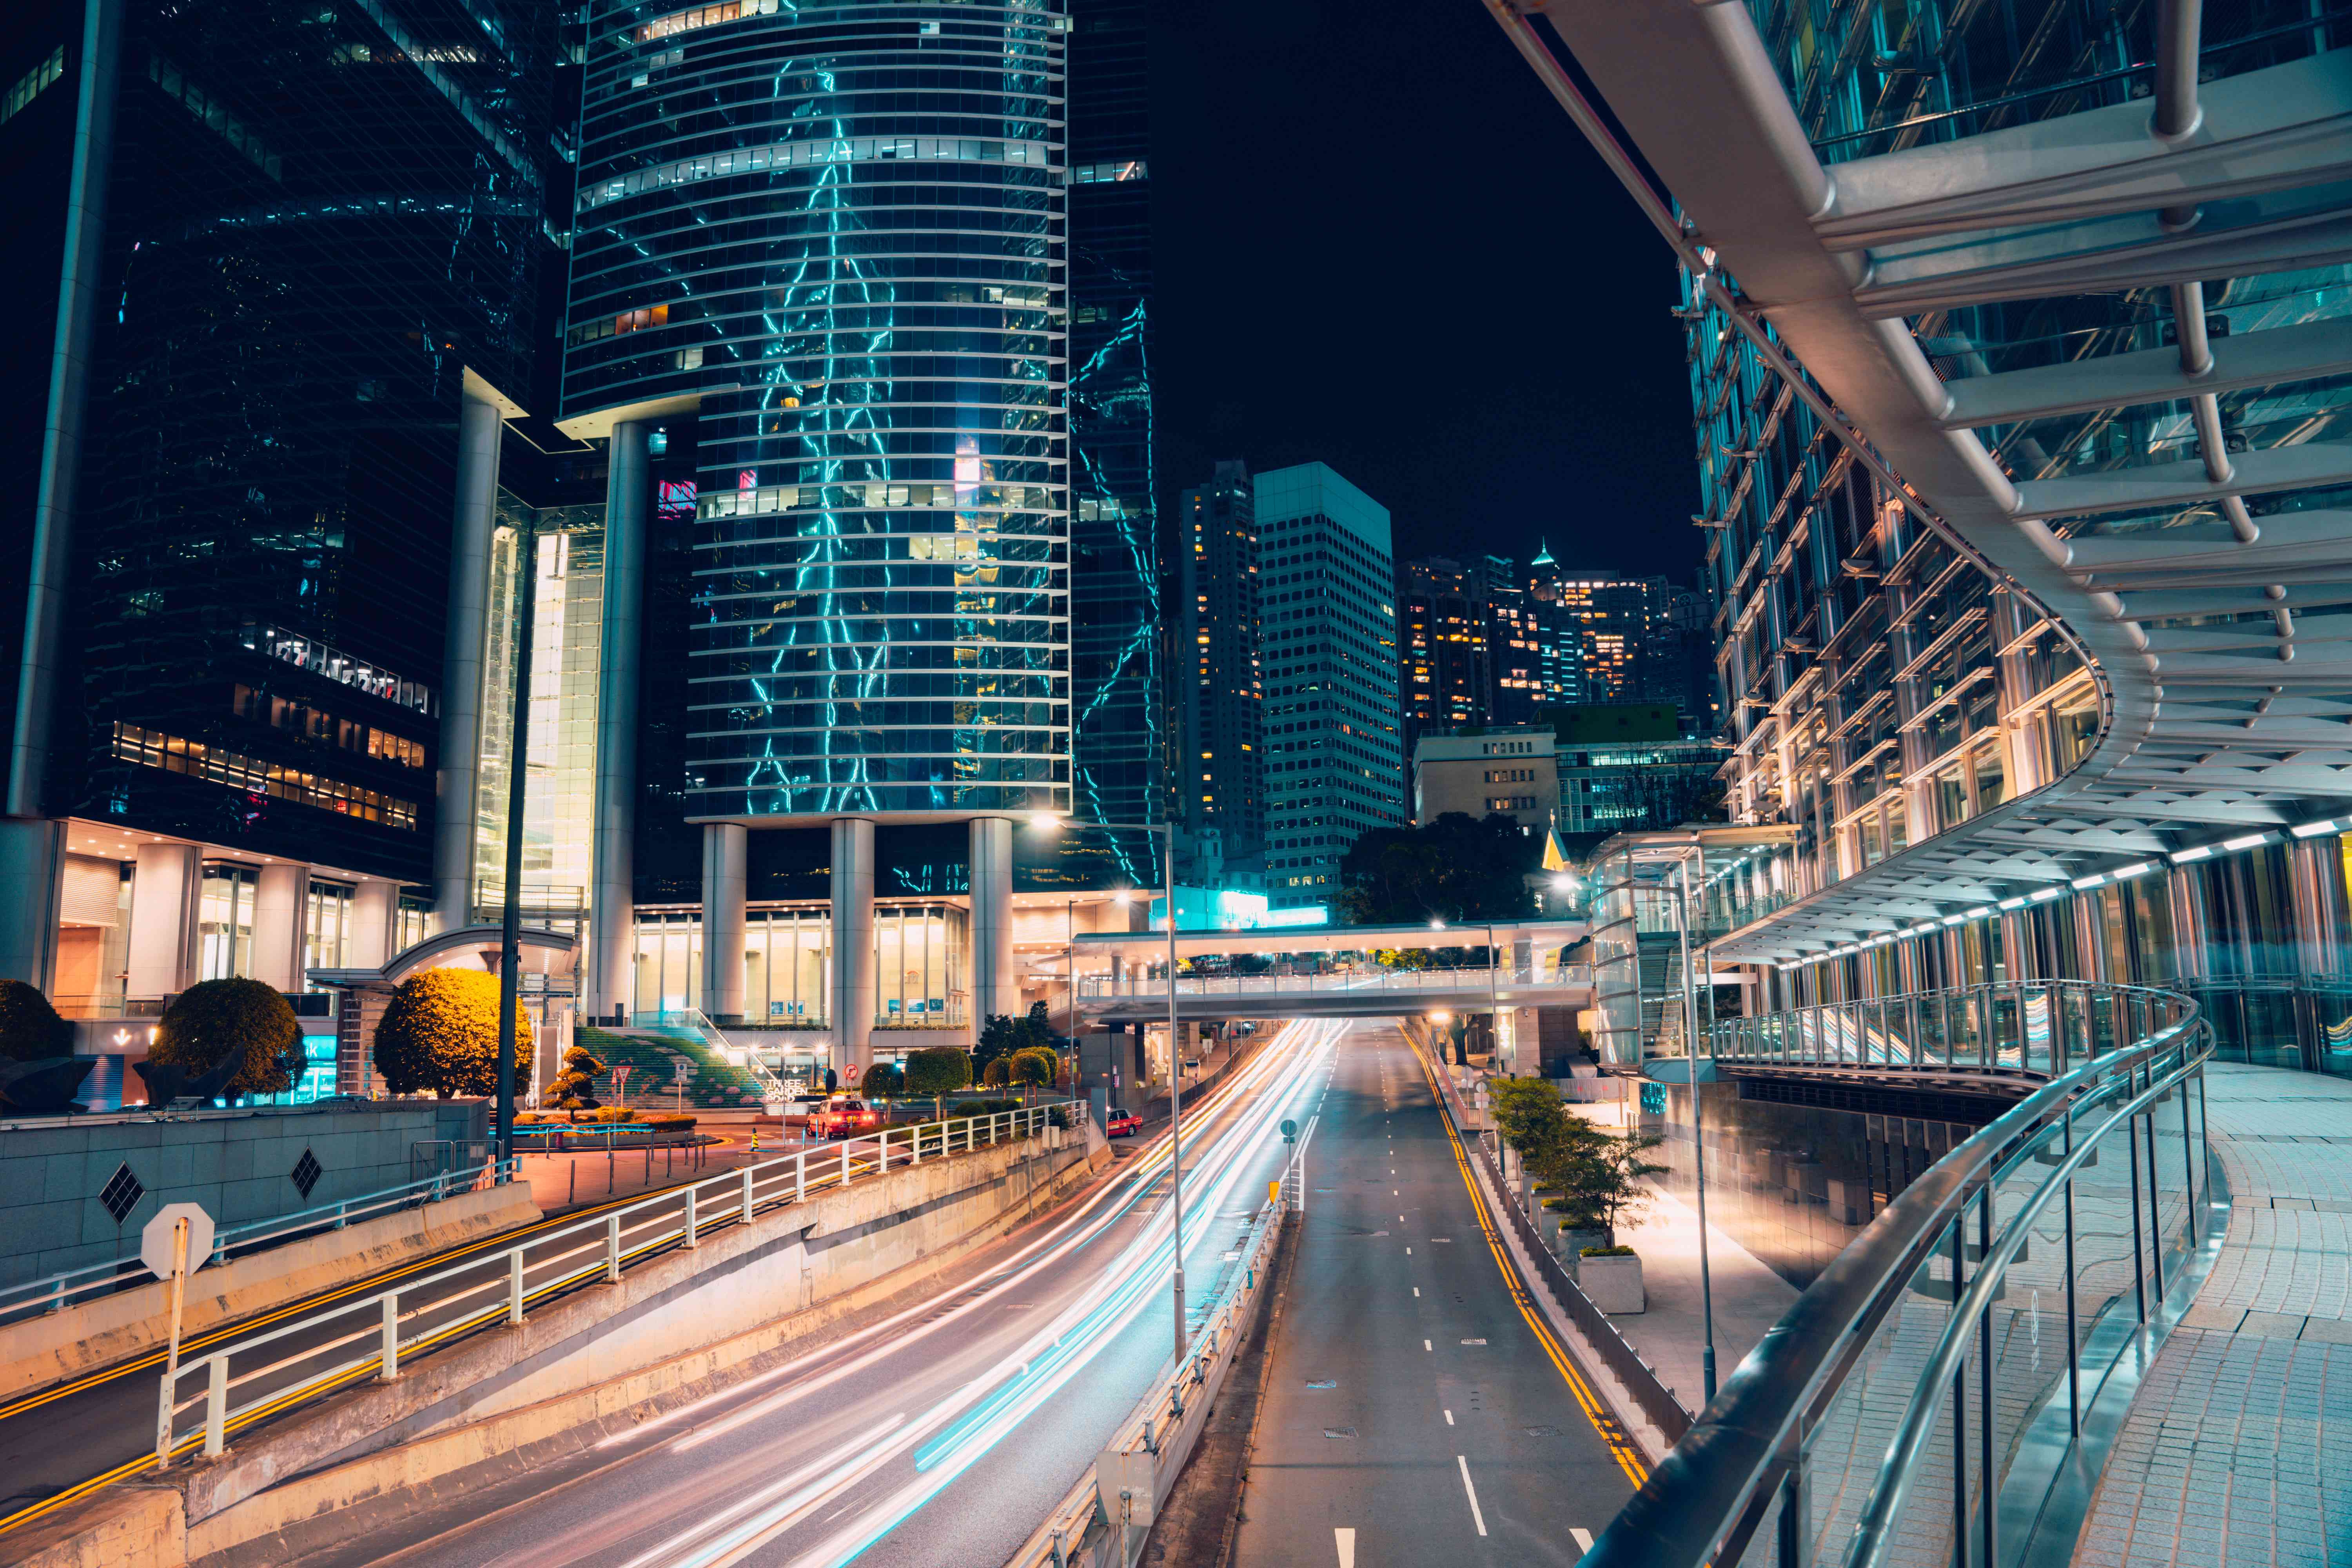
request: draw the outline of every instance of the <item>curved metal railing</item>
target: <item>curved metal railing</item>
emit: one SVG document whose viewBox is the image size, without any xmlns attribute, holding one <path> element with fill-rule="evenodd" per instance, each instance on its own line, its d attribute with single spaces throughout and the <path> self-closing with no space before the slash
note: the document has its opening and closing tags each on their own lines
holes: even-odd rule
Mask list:
<svg viewBox="0 0 2352 1568">
<path fill-rule="evenodd" d="M 1997 983 L 1808 1006 L 1780 1014 L 1718 1021 L 1705 1035 L 1716 1058 L 1796 1066 L 1885 1066 L 2022 1073 L 2054 1079 L 2081 1062 L 2154 1034 L 2198 1011 L 2196 1002 L 2174 991 L 2078 980 L 2037 980 Z"/>
<path fill-rule="evenodd" d="M 2204 1023 L 2188 998 L 2125 987 L 2038 984 L 2028 991 L 2053 1003 L 2046 1056 L 2053 1077 L 1915 1180 L 1828 1268 L 1732 1373 L 1715 1400 L 1595 1544 L 1585 1568 L 1700 1568 L 1700 1564 L 1963 1565 L 2018 1563 L 2037 1529 L 2074 1532 L 2081 1515 L 2049 1503 L 2062 1485 L 2086 1491 L 2099 1460 L 2082 1442 L 2094 1405 L 2118 1408 L 2151 1349 L 2147 1329 L 2168 1321 L 2196 1281 L 2210 1194 L 2200 1071 L 2210 1052 Z M 1880 1023 L 1851 1013 L 1818 1032 L 1810 1007 L 1766 1037 L 1799 1047 L 1868 1049 Z M 2126 1037 L 2105 1045 L 2095 1029 L 2075 1052 L 2076 989 L 2106 994 L 2090 1016 L 2124 1020 Z M 1976 994 L 1936 992 L 1894 1004 Z"/>
</svg>

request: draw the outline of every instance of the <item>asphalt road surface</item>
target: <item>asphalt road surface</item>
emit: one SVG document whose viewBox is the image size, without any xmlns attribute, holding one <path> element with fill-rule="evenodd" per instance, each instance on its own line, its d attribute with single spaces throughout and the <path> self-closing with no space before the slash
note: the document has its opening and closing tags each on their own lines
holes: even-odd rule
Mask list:
<svg viewBox="0 0 2352 1568">
<path fill-rule="evenodd" d="M 1400 1564 L 1572 1563 L 1632 1494 L 1641 1467 L 1631 1449 L 1613 1449 L 1587 1409 L 1591 1394 L 1510 1271 L 1418 1059 L 1391 1024 L 1354 1025 L 1341 1048 L 1307 1151 L 1307 1211 L 1267 1370 L 1233 1568 L 1391 1568 Z"/>
<path fill-rule="evenodd" d="M 433 1510 L 392 1519 L 372 1535 L 310 1563 L 624 1568 L 731 1563 L 989 1566 L 1004 1562 L 1082 1474 L 1168 1361 L 1171 1345 L 1169 1187 L 1164 1139 L 1141 1150 L 1075 1210 L 1009 1239 L 982 1270 L 913 1307 L 858 1329 L 803 1360 L 607 1440 L 604 1447 Z M 1339 1025 L 1306 1022 L 1288 1027 L 1188 1117 L 1184 1183 L 1188 1286 L 1196 1314 L 1212 1300 L 1231 1248 L 1282 1167 L 1281 1118 L 1300 1115 L 1321 1086 Z"/>
</svg>

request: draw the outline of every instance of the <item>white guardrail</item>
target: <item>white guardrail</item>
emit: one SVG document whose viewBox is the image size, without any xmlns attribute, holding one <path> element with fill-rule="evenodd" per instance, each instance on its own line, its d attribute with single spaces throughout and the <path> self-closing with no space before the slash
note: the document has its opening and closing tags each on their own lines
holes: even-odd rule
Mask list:
<svg viewBox="0 0 2352 1568">
<path fill-rule="evenodd" d="M 1273 1248 L 1287 1215 L 1284 1205 L 1270 1203 L 1259 1211 L 1246 1237 L 1222 1260 L 1226 1271 L 1197 1331 L 1183 1365 L 1155 1386 L 1118 1430 L 1093 1467 L 1008 1563 L 1006 1568 L 1135 1568 L 1148 1542 L 1150 1526 L 1183 1469 L 1246 1331 L 1249 1317 L 1269 1280 Z"/>
<path fill-rule="evenodd" d="M 396 1378 L 402 1360 L 494 1324 L 520 1325 L 529 1307 L 592 1281 L 618 1282 L 626 1268 L 670 1247 L 695 1248 L 702 1236 L 723 1225 L 746 1223 L 761 1211 L 804 1202 L 810 1193 L 954 1152 L 1037 1134 L 1063 1105 L 1049 1105 L 886 1130 L 843 1142 L 837 1152 L 821 1145 L 657 1194 L 423 1277 L 228 1344 L 163 1375 L 157 1466 L 200 1444 L 205 1458 L 219 1456 L 227 1433 L 357 1382 Z M 183 1400 L 179 1385 L 193 1375 L 203 1378 L 203 1392 Z M 201 1406 L 201 1420 L 184 1431 L 177 1425 L 183 1413 Z"/>
<path fill-rule="evenodd" d="M 216 1227 L 209 1263 L 224 1263 L 231 1252 L 248 1252 L 274 1240 L 348 1226 L 352 1222 L 426 1203 L 438 1201 L 511 1178 L 512 1161 L 439 1173 L 433 1176 L 282 1215 Z M 0 1322 L 23 1315 L 56 1311 L 88 1299 L 154 1279 L 153 1274 L 135 1252 L 130 1256 L 0 1288 Z"/>
</svg>

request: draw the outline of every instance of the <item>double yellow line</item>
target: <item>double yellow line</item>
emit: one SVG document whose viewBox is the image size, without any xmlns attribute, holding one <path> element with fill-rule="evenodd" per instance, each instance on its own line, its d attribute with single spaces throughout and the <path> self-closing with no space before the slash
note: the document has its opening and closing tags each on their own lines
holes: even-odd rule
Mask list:
<svg viewBox="0 0 2352 1568">
<path fill-rule="evenodd" d="M 1426 1060 L 1416 1048 L 1414 1054 L 1435 1098 L 1455 1162 L 1485 1238 L 1515 1306 L 1549 1359 L 1565 1381 L 1580 1408 L 1623 1472 L 1638 1490 L 1648 1475 L 1639 1450 L 1576 1367 L 1568 1352 L 1546 1321 L 1509 1258 L 1444 1104 L 1444 1093 Z"/>
<path fill-rule="evenodd" d="M 635 1194 L 526 1225 L 350 1284 L 310 1296 L 275 1310 L 182 1341 L 183 1357 L 355 1296 L 376 1293 L 404 1278 L 449 1267 L 484 1251 L 503 1250 L 537 1233 L 570 1225 L 660 1194 L 675 1187 Z M 16 1512 L 0 1517 L 0 1532 L 39 1520 L 114 1482 L 140 1474 L 155 1466 L 152 1449 Z M 156 1352 L 0 1406 L 0 1420 L 28 1412 L 78 1393 L 164 1365 L 168 1352 Z M 232 1430 L 247 1426 L 298 1402 L 373 1374 L 362 1366 L 331 1381 L 305 1385 L 285 1398 L 243 1413 L 229 1425 Z M 478 1318 L 469 1318 L 403 1348 L 404 1353 L 433 1348 L 477 1323 Z M 574 1281 L 569 1276 L 526 1294 L 526 1301 L 537 1300 Z M 199 1433 L 173 1446 L 174 1456 L 193 1451 L 202 1444 Z M 740 1219 L 739 1215 L 711 1219 L 703 1234 Z M 648 1249 L 641 1247 L 625 1254 L 625 1259 Z"/>
</svg>

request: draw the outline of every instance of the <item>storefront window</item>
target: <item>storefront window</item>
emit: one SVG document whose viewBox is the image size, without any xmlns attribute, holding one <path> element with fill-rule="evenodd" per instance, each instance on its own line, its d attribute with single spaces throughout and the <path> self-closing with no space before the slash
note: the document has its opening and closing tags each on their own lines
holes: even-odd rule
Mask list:
<svg viewBox="0 0 2352 1568">
<path fill-rule="evenodd" d="M 354 890 L 349 885 L 314 880 L 310 883 L 305 930 L 305 973 L 297 979 L 302 989 L 310 990 L 307 972 L 313 969 L 339 969 L 346 967 Z"/>
<path fill-rule="evenodd" d="M 877 1024 L 883 1026 L 924 1027 L 954 1026 L 965 1023 L 969 982 L 963 956 L 969 912 L 958 905 L 921 904 L 877 907 L 876 919 Z"/>
<path fill-rule="evenodd" d="M 199 918 L 199 979 L 218 979 L 244 975 L 250 971 L 257 873 L 253 868 L 224 863 L 208 863 L 204 866 Z"/>
<path fill-rule="evenodd" d="M 764 910 L 751 911 L 747 922 L 744 1017 L 747 1024 L 785 1026 L 826 1025 L 829 1019 L 825 989 L 831 957 L 830 913 L 824 910 Z"/>
</svg>

